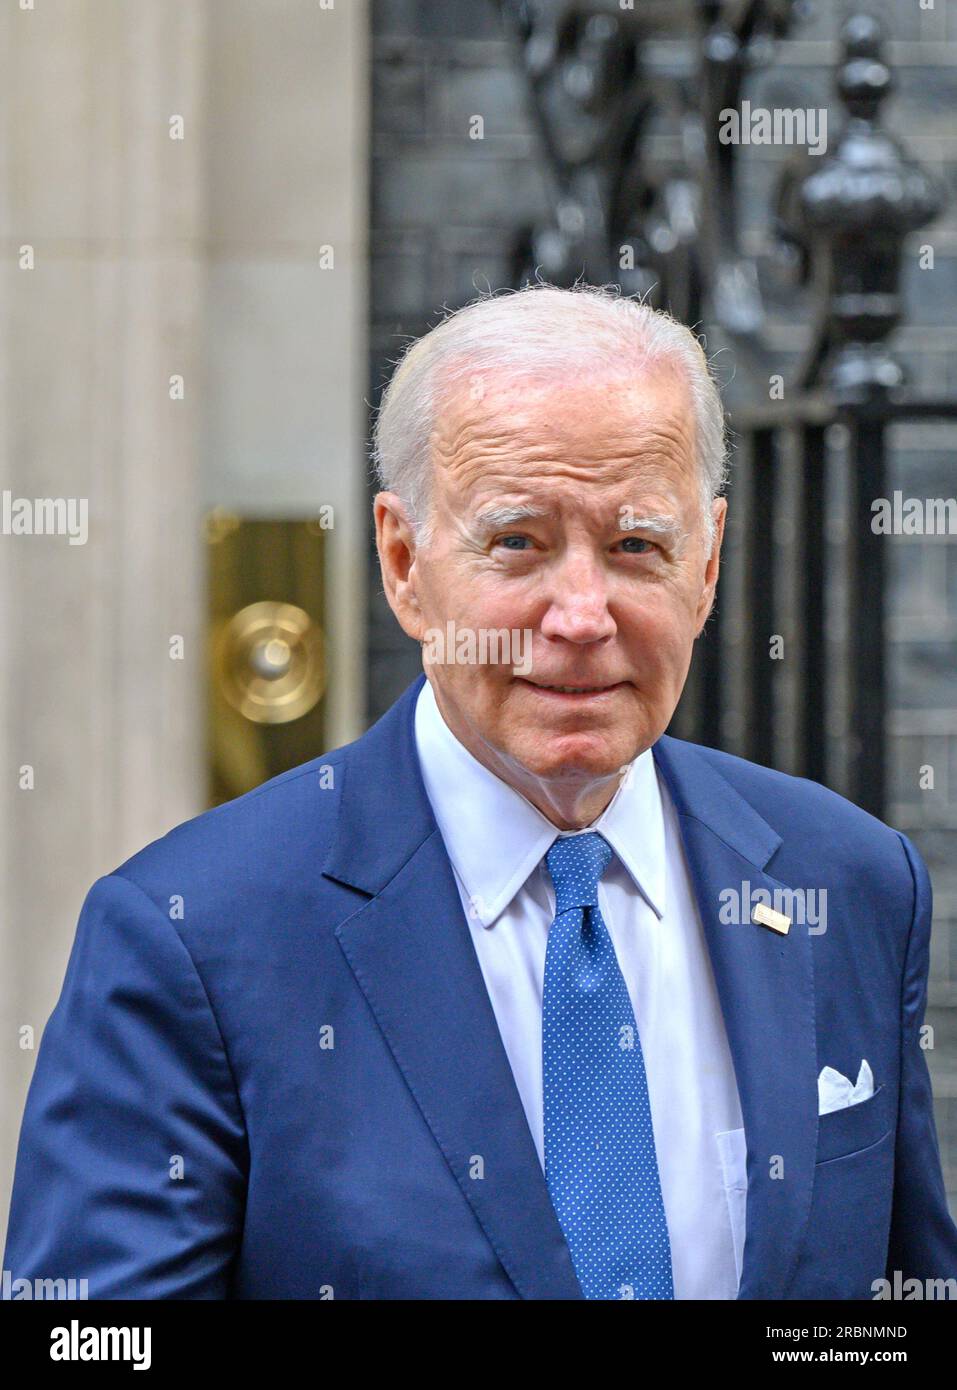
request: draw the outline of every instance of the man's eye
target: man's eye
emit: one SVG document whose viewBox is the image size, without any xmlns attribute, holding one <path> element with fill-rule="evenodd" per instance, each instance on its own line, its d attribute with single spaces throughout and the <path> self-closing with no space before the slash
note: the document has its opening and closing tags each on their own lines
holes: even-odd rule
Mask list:
<svg viewBox="0 0 957 1390">
<path fill-rule="evenodd" d="M 531 543 L 530 538 L 522 535 L 515 534 L 502 536 L 497 538 L 495 543 L 511 550 L 521 550 Z"/>
<path fill-rule="evenodd" d="M 621 543 L 622 547 L 626 553 L 639 554 L 647 553 L 647 548 L 654 548 L 653 543 L 639 537 L 625 537 Z"/>
</svg>

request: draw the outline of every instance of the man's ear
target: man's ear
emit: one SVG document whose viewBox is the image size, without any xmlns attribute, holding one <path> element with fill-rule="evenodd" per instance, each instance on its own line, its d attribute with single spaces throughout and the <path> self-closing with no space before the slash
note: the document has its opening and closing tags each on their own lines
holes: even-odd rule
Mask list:
<svg viewBox="0 0 957 1390">
<path fill-rule="evenodd" d="M 424 625 L 416 590 L 415 560 L 417 550 L 413 528 L 407 508 L 396 493 L 382 491 L 374 497 L 374 513 L 377 548 L 384 591 L 390 606 L 405 634 L 421 642 Z"/>
<path fill-rule="evenodd" d="M 696 637 L 700 637 L 713 606 L 720 567 L 720 553 L 724 534 L 727 511 L 727 502 L 724 497 L 712 499 L 712 514 L 715 524 L 715 534 L 705 571 L 705 583 L 699 600 L 696 617 Z"/>
</svg>

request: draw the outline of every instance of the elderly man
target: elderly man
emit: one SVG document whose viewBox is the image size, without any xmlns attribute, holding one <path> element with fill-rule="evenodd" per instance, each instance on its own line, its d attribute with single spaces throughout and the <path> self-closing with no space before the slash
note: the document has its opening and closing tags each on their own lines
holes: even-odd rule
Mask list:
<svg viewBox="0 0 957 1390">
<path fill-rule="evenodd" d="M 404 631 L 422 644 L 425 673 L 365 736 L 171 832 L 94 885 L 83 908 L 62 994 L 42 1040 L 23 1125 L 5 1264 L 14 1278 L 86 1277 L 91 1297 L 871 1299 L 885 1285 L 957 1277 L 957 1231 L 947 1211 L 922 1042 L 930 921 L 928 873 L 909 841 L 825 789 L 665 735 L 714 596 L 725 517 L 723 424 L 719 399 L 696 338 L 665 315 L 604 290 L 539 287 L 474 302 L 413 344 L 393 377 L 377 421 L 376 531 L 385 593 Z M 827 906 L 809 921 L 780 907 L 811 891 Z"/>
</svg>

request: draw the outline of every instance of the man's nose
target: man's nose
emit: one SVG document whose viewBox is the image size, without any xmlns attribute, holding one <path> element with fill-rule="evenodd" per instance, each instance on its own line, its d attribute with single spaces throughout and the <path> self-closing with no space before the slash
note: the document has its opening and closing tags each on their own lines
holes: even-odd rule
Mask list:
<svg viewBox="0 0 957 1390">
<path fill-rule="evenodd" d="M 615 635 L 617 628 L 608 606 L 607 582 L 597 566 L 579 563 L 566 567 L 557 578 L 551 590 L 549 604 L 541 625 L 542 636 L 583 644 L 594 642 Z"/>
</svg>

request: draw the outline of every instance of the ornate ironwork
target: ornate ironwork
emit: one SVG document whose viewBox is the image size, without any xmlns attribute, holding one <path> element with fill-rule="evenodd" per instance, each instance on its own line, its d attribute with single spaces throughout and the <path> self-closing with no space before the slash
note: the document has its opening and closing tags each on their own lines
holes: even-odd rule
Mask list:
<svg viewBox="0 0 957 1390">
<path fill-rule="evenodd" d="M 625 292 L 646 294 L 686 322 L 719 326 L 752 366 L 767 361 L 760 333 L 765 319 L 759 262 L 741 243 L 739 182 L 746 146 L 722 138 L 722 114 L 740 109 L 749 76 L 772 60 L 776 41 L 793 32 L 806 10 L 800 0 L 637 0 L 498 0 L 519 48 L 549 191 L 550 215 L 518 234 L 514 270 L 516 282 L 537 273 L 554 283 L 619 283 Z M 899 384 L 901 372 L 882 342 L 899 320 L 900 252 L 906 234 L 935 217 L 941 205 L 940 190 L 880 125 L 880 106 L 891 87 L 878 21 L 858 14 L 845 23 L 836 86 L 847 116 L 833 149 L 821 158 L 797 152 L 784 170 L 770 215 L 774 271 L 793 269 L 794 314 L 814 323 L 813 341 L 801 373 L 803 385 L 818 384 L 825 369 L 839 389 L 850 391 Z M 652 131 L 670 142 L 674 157 L 653 160 L 646 151 Z"/>
<path fill-rule="evenodd" d="M 901 319 L 900 283 L 901 253 L 906 235 L 933 220 L 943 206 L 942 192 L 893 136 L 879 127 L 880 108 L 893 87 L 878 21 L 861 13 L 848 19 L 842 31 L 843 59 L 837 72 L 837 90 L 849 116 L 833 151 L 795 177 L 789 174 L 780 188 L 779 233 L 800 252 L 805 281 L 813 286 L 817 320 L 810 351 L 801 372 L 802 386 L 814 386 L 823 379 L 842 396 L 853 397 L 896 388 L 903 383 L 903 372 L 887 346 L 886 337 Z"/>
</svg>

